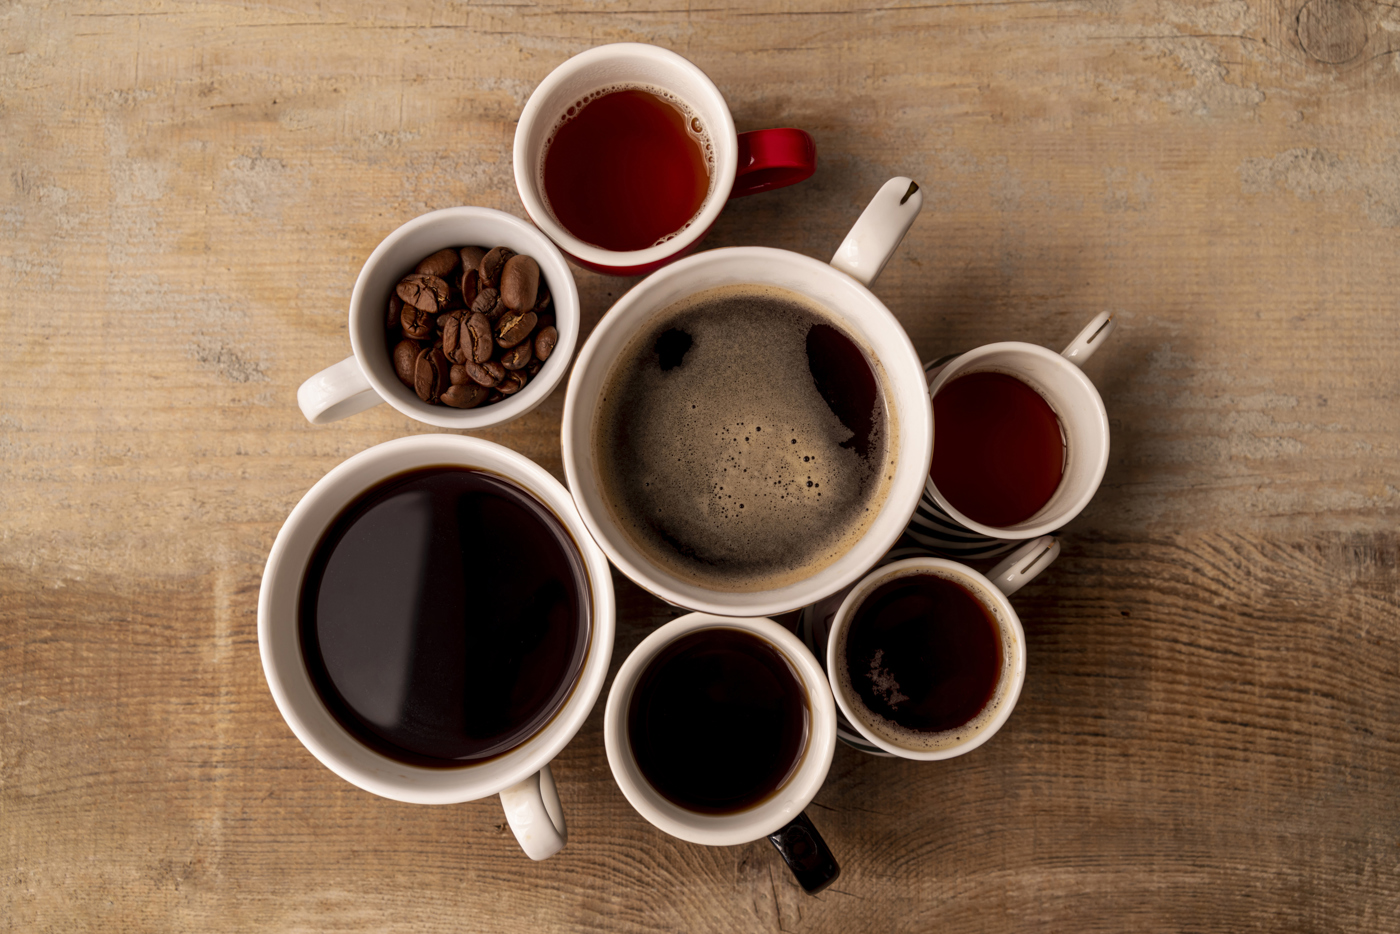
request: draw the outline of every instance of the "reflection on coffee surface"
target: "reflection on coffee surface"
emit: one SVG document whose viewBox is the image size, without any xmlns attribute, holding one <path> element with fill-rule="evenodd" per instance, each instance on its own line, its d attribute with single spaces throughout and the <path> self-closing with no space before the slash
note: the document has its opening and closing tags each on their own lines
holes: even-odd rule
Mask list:
<svg viewBox="0 0 1400 934">
<path fill-rule="evenodd" d="M 911 749 L 933 749 L 965 738 L 994 713 L 998 686 L 1010 651 L 994 613 L 960 582 L 929 571 L 898 575 L 877 585 L 857 606 L 848 625 L 836 675 L 849 695 L 859 700 L 858 718 L 885 740 Z"/>
<path fill-rule="evenodd" d="M 660 312 L 621 353 L 606 377 L 593 432 L 593 456 L 613 519 L 651 561 L 679 578 L 714 589 L 735 592 L 767 590 L 803 580 L 835 561 L 865 534 L 878 513 L 893 474 L 896 426 L 888 410 L 878 364 L 825 312 L 792 292 L 767 285 L 725 286 L 698 293 Z"/>
<path fill-rule="evenodd" d="M 1013 376 L 995 372 L 973 372 L 954 378 L 941 388 L 933 402 L 935 435 L 931 474 L 934 483 L 951 505 L 973 521 L 996 527 L 1011 526 L 1031 518 L 1052 498 L 1062 479 L 1066 448 L 1060 422 L 1048 402 L 1031 387 Z"/>
<path fill-rule="evenodd" d="M 637 679 L 628 707 L 628 739 L 637 764 L 649 783 L 672 803 L 699 813 L 732 813 L 761 803 L 785 783 L 800 763 L 807 742 L 809 714 L 807 695 L 797 674 L 780 650 L 748 631 L 714 627 L 687 634 L 664 648 Z"/>
<path fill-rule="evenodd" d="M 580 672 L 590 636 L 591 597 L 582 556 L 563 524 L 548 508 L 515 484 L 483 471 L 441 466 L 417 469 L 386 479 L 360 496 L 335 519 L 316 548 L 303 581 L 298 617 L 302 653 L 316 690 L 338 722 L 367 746 L 397 760 L 426 767 L 456 767 L 504 753 L 540 730 L 567 699 Z"/>
</svg>

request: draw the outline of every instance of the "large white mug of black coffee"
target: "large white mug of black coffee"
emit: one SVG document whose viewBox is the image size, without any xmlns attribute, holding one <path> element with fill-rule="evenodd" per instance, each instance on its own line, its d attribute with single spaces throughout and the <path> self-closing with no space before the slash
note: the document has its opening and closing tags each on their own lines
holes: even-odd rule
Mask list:
<svg viewBox="0 0 1400 934">
<path fill-rule="evenodd" d="M 622 664 L 610 690 L 604 717 L 604 739 L 610 767 L 626 799 L 653 825 L 677 838 L 704 845 L 733 846 L 768 836 L 807 892 L 818 892 L 836 879 L 840 868 L 804 811 L 826 778 L 835 748 L 835 708 L 827 681 L 816 659 L 794 635 L 770 619 L 740 619 L 693 613 L 666 624 L 644 639 Z"/>
<path fill-rule="evenodd" d="M 1088 505 L 1103 479 L 1109 456 L 1109 423 L 1102 397 L 1080 367 L 1111 335 L 1116 321 L 1107 312 L 1096 315 L 1061 353 L 1025 342 L 997 342 L 928 365 L 929 390 L 934 408 L 935 442 L 925 492 L 907 530 L 912 538 L 951 557 L 978 558 L 1003 553 L 1021 542 L 1064 527 Z"/>
<path fill-rule="evenodd" d="M 903 530 L 922 492 L 932 449 L 932 419 L 923 368 L 903 327 L 869 288 L 917 215 L 923 197 L 911 179 L 895 178 L 882 187 L 828 264 L 790 251 L 755 247 L 717 249 L 682 259 L 645 279 L 611 307 L 582 348 L 567 389 L 562 428 L 564 468 L 581 516 L 610 559 L 633 581 L 673 604 L 725 616 L 770 615 L 797 609 L 856 581 L 885 553 Z"/>
<path fill-rule="evenodd" d="M 448 804 L 499 794 L 509 823 L 527 856 L 543 860 L 564 846 L 568 830 L 548 764 L 578 731 L 600 693 L 608 669 L 616 620 L 608 561 L 587 533 L 564 486 L 532 461 L 498 444 L 464 436 L 420 435 L 379 444 L 344 461 L 319 480 L 294 508 L 273 543 L 259 593 L 258 637 L 264 673 L 278 710 L 306 749 L 335 774 L 368 792 L 407 803 Z"/>
<path fill-rule="evenodd" d="M 842 721 L 857 730 L 861 739 L 850 743 L 868 752 L 919 760 L 940 760 L 968 753 L 986 742 L 1007 722 L 1018 700 L 1026 672 L 1025 631 L 1008 598 L 1050 565 L 1059 554 L 1060 545 L 1051 535 L 1025 543 L 985 576 L 961 563 L 935 557 L 913 557 L 884 564 L 852 588 L 834 615 L 826 645 L 826 668 Z"/>
</svg>

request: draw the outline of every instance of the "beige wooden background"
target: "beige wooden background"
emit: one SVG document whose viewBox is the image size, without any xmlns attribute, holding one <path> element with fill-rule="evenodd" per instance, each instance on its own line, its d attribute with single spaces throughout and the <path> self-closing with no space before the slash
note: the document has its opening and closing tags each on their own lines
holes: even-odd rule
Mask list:
<svg viewBox="0 0 1400 934">
<path fill-rule="evenodd" d="M 0 6 L 0 931 L 38 931 L 1396 931 L 1400 926 L 1400 624 L 1400 7 L 1370 0 L 1011 0 L 921 3 L 671 2 L 4 2 Z M 573 838 L 564 854 L 538 865 L 520 856 L 495 799 L 439 809 L 395 804 L 356 790 L 314 762 L 280 720 L 259 670 L 254 611 L 263 562 L 282 519 L 319 475 L 367 445 L 426 429 L 383 407 L 328 427 L 310 427 L 294 405 L 297 384 L 348 353 L 344 309 L 359 264 L 390 229 L 427 209 L 474 203 L 522 214 L 509 169 L 514 122 L 537 80 L 572 53 L 618 39 L 652 42 L 685 54 L 715 78 L 742 129 L 798 124 L 816 137 L 821 168 L 807 184 L 732 204 L 707 245 L 765 244 L 826 258 L 884 178 L 907 173 L 926 189 L 926 209 L 876 287 L 928 357 L 1002 338 L 1061 347 L 1093 312 L 1116 311 L 1121 329 L 1089 367 L 1113 418 L 1113 457 L 1099 499 L 1066 530 L 1061 561 L 1016 599 L 1028 629 L 1031 671 L 1016 715 L 989 746 L 943 765 L 880 761 L 842 748 L 811 812 L 844 865 L 841 881 L 817 899 L 798 891 L 766 842 L 711 850 L 668 839 L 629 809 L 605 765 L 597 711 L 556 763 Z M 562 390 L 531 416 L 486 436 L 521 450 L 558 475 Z M 622 614 L 614 664 L 670 612 L 620 579 Z M 633 283 L 577 271 L 588 326 Z"/>
</svg>

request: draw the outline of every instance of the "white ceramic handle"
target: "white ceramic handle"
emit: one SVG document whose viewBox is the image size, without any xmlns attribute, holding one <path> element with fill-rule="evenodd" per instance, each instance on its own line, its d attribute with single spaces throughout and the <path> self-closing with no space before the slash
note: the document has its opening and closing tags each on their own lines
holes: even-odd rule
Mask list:
<svg viewBox="0 0 1400 934">
<path fill-rule="evenodd" d="M 1090 321 L 1062 352 L 1062 355 L 1077 365 L 1082 366 L 1099 348 L 1116 327 L 1116 318 L 1110 312 L 1101 312 Z"/>
<path fill-rule="evenodd" d="M 558 853 L 567 843 L 567 828 L 560 800 L 550 769 L 547 764 L 537 773 L 500 792 L 500 797 L 506 816 L 519 844 L 529 858 L 542 861 Z"/>
<path fill-rule="evenodd" d="M 918 185 L 907 177 L 895 177 L 885 183 L 868 205 L 835 253 L 830 265 L 846 273 L 867 287 L 873 283 L 895 251 L 920 211 L 923 197 Z"/>
<path fill-rule="evenodd" d="M 352 356 L 319 372 L 304 382 L 297 391 L 297 401 L 305 417 L 313 424 L 323 424 L 344 418 L 380 404 L 383 400 L 368 382 L 356 358 Z"/>
<path fill-rule="evenodd" d="M 1056 559 L 1061 551 L 1059 540 L 1049 534 L 1025 543 L 988 573 L 987 577 L 1005 596 L 1010 596 L 1027 584 Z"/>
</svg>

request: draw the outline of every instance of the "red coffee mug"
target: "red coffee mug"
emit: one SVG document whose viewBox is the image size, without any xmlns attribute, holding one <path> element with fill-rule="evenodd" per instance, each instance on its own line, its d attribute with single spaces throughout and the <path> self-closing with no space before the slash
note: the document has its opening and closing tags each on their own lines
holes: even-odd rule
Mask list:
<svg viewBox="0 0 1400 934">
<path fill-rule="evenodd" d="M 526 104 L 517 127 L 513 152 L 515 180 L 523 204 L 532 221 L 572 260 L 591 271 L 614 275 L 642 275 L 653 271 L 693 251 L 708 231 L 729 199 L 783 187 L 805 180 L 816 170 L 816 152 L 811 136 L 797 128 L 780 128 L 737 133 L 728 106 L 712 81 L 690 61 L 669 50 L 641 43 L 617 43 L 591 49 L 564 62 L 541 82 Z M 612 89 L 635 88 L 658 91 L 682 101 L 702 126 L 710 152 L 712 177 L 709 192 L 697 213 L 685 226 L 646 248 L 626 251 L 610 250 L 576 237 L 558 221 L 545 199 L 543 181 L 546 146 L 566 112 L 597 91 Z"/>
</svg>

